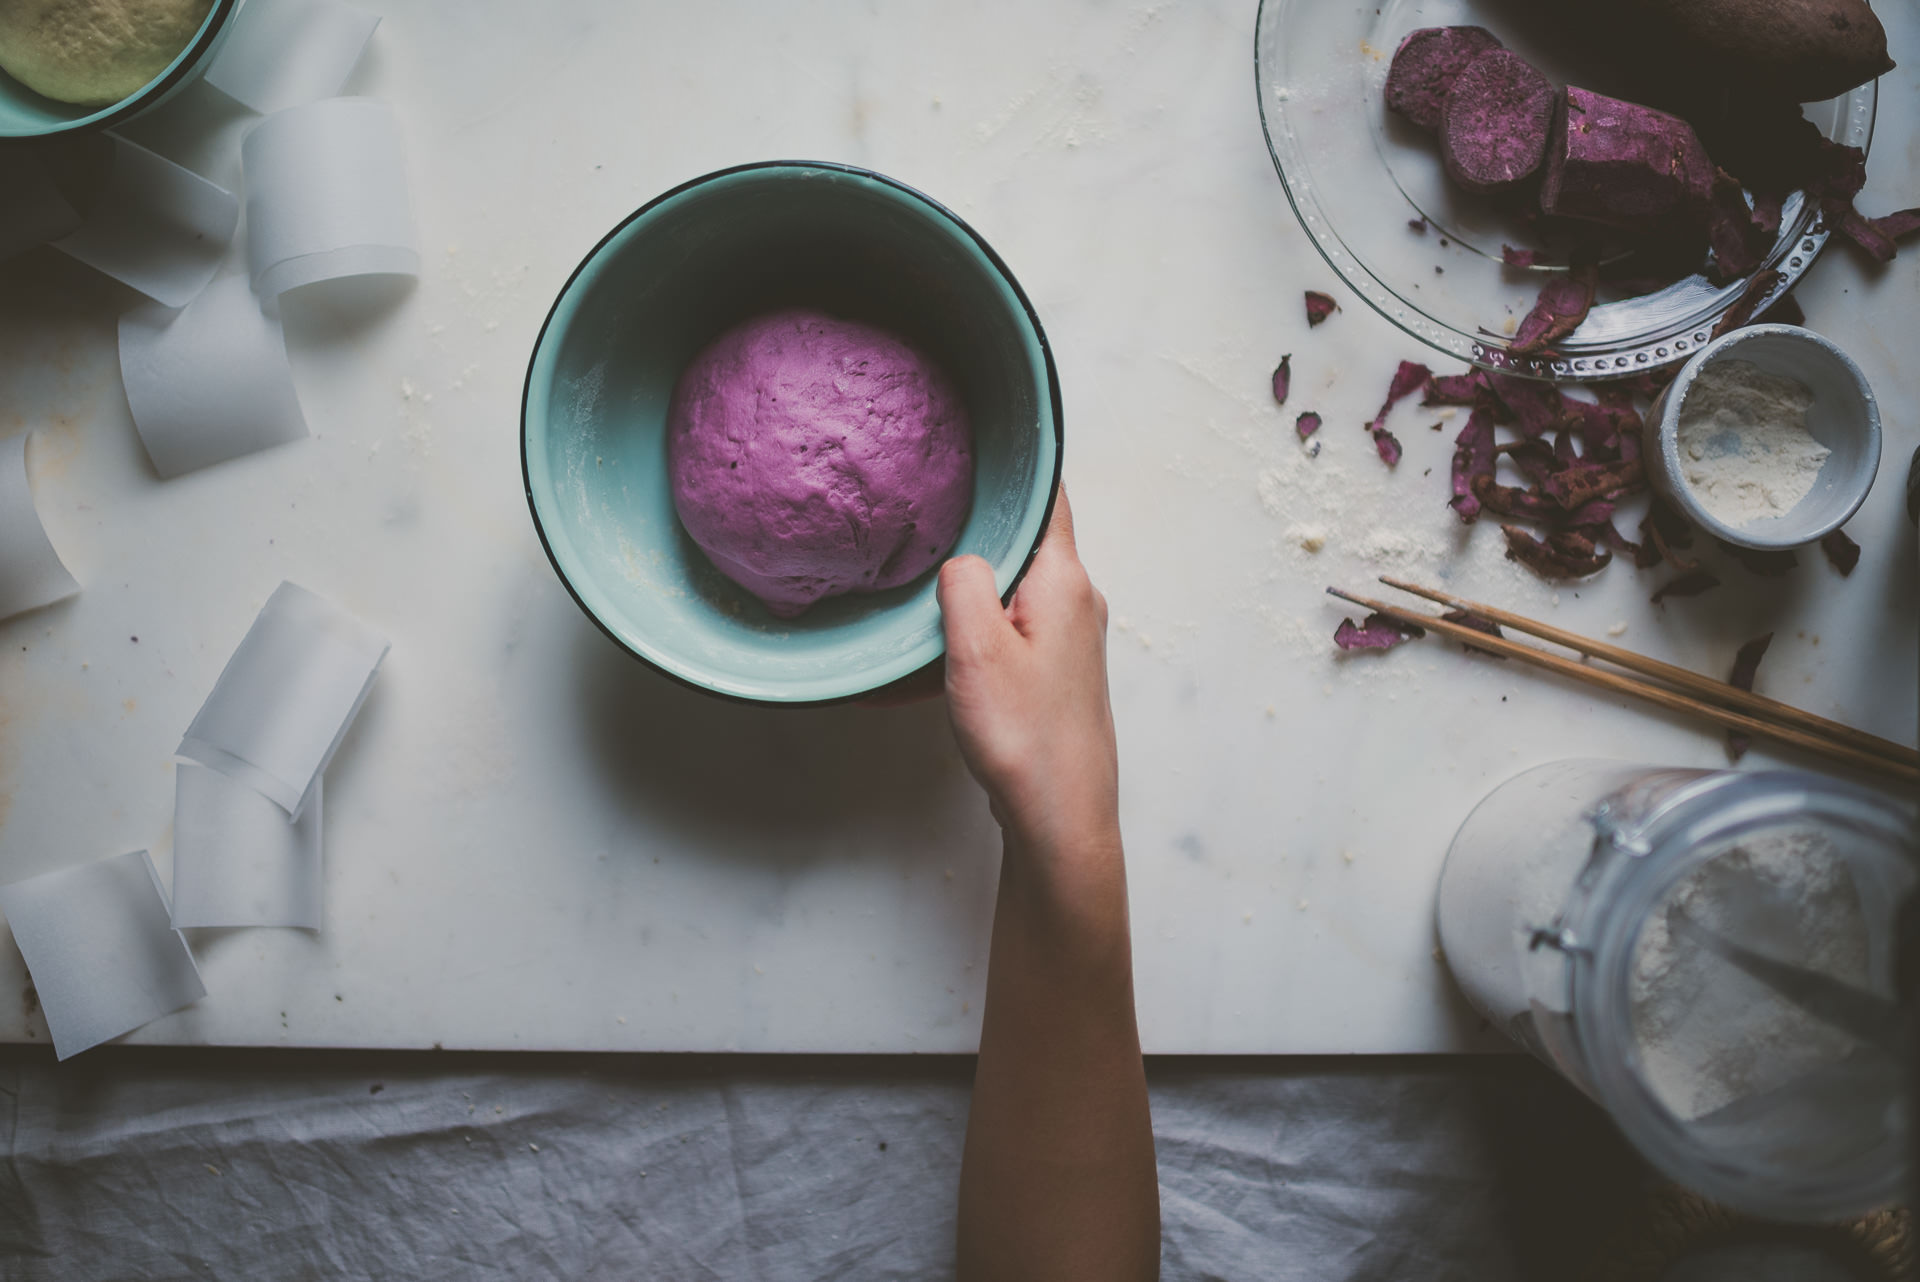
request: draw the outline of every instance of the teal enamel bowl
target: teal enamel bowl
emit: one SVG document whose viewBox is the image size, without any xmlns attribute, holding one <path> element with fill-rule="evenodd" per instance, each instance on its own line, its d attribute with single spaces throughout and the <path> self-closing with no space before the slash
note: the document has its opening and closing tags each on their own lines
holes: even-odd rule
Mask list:
<svg viewBox="0 0 1920 1282">
<path fill-rule="evenodd" d="M 716 570 L 683 529 L 672 504 L 666 461 L 666 416 L 676 379 L 694 354 L 727 327 L 769 309 L 800 304 L 888 326 L 928 352 L 958 384 L 975 430 L 974 505 L 953 552 L 984 556 L 1007 600 L 1033 557 L 1049 518 L 1063 458 L 1061 395 L 1055 363 L 1038 316 L 1005 263 L 963 219 L 918 191 L 872 171 L 826 162 L 768 162 L 718 171 L 674 188 L 627 217 L 590 252 L 561 290 L 534 346 L 521 406 L 524 485 L 535 526 L 557 573 L 585 613 L 620 647 L 682 682 L 717 695 L 765 704 L 808 705 L 859 698 L 931 664 L 944 650 L 933 573 L 891 591 L 828 598 L 793 620 L 781 620 Z"/>
<path fill-rule="evenodd" d="M 45 138 L 116 127 L 171 99 L 206 72 L 226 37 L 241 0 L 216 0 L 193 39 L 158 76 L 132 95 L 106 106 L 80 106 L 57 102 L 41 96 L 0 70 L 0 140 Z"/>
</svg>

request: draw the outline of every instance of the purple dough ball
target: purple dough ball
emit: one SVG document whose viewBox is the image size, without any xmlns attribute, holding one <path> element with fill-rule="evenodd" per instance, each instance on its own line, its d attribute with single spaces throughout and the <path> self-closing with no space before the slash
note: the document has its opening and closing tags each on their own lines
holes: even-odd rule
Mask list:
<svg viewBox="0 0 1920 1282">
<path fill-rule="evenodd" d="M 794 617 L 825 596 L 883 590 L 907 583 L 939 563 L 956 540 L 971 508 L 973 465 L 970 421 L 955 386 L 932 360 L 889 331 L 805 309 L 789 309 L 756 317 L 722 334 L 693 358 L 676 383 L 668 418 L 668 461 L 674 504 L 684 527 L 722 573 L 757 596 L 778 617 Z"/>
</svg>

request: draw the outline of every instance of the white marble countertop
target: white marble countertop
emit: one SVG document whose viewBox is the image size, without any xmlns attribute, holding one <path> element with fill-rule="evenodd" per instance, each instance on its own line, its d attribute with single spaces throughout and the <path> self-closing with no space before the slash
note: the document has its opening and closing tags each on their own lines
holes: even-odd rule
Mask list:
<svg viewBox="0 0 1920 1282">
<path fill-rule="evenodd" d="M 1812 323 L 1856 356 L 1886 407 L 1887 446 L 1879 485 L 1849 528 L 1866 551 L 1848 581 L 1812 552 L 1794 574 L 1651 608 L 1658 573 L 1620 567 L 1559 592 L 1505 563 L 1492 526 L 1462 531 L 1444 505 L 1451 439 L 1409 406 L 1393 421 L 1408 454 L 1389 474 L 1362 432 L 1398 359 L 1429 355 L 1343 290 L 1300 232 L 1267 157 L 1254 107 L 1252 2 L 905 5 L 394 0 L 351 89 L 392 100 L 407 131 L 427 268 L 417 288 L 373 317 L 290 306 L 289 347 L 314 439 L 162 483 L 141 453 L 118 382 L 113 321 L 131 297 L 47 250 L 0 265 L 0 436 L 35 428 L 34 481 L 49 532 L 86 588 L 76 599 L 0 624 L 0 880 L 143 846 L 169 871 L 173 747 L 256 610 L 282 578 L 313 587 L 392 635 L 393 653 L 327 779 L 327 929 L 190 931 L 210 995 L 130 1039 L 166 1043 L 793 1051 L 965 1051 L 976 1042 L 998 845 L 985 806 L 954 754 L 940 707 L 772 712 L 708 701 L 628 661 L 578 613 L 541 555 L 520 491 L 516 415 L 525 360 L 549 302 L 577 260 L 622 215 L 672 184 L 724 165 L 774 157 L 832 158 L 879 168 L 950 203 L 1001 251 L 1043 314 L 1066 385 L 1066 468 L 1087 561 L 1109 595 L 1142 1031 L 1150 1052 L 1402 1052 L 1488 1048 L 1434 955 L 1432 887 L 1451 832 L 1482 793 L 1528 764 L 1572 754 L 1723 765 L 1719 739 L 1686 724 L 1432 643 L 1346 660 L 1329 643 L 1340 614 L 1320 589 L 1400 568 L 1596 635 L 1625 622 L 1623 644 L 1715 672 L 1751 634 L 1776 631 L 1759 688 L 1904 742 L 1915 733 L 1915 560 L 1900 498 L 1919 400 L 1920 250 L 1877 272 L 1835 246 L 1798 292 Z M 1883 80 L 1868 211 L 1920 204 L 1920 15 L 1882 5 L 1903 68 Z M 247 118 L 205 90 L 133 135 L 228 185 Z M 1309 335 L 1300 301 L 1306 287 L 1332 290 L 1346 309 Z M 0 1001 L 0 1040 L 44 1040 L 39 1015 Z M 1298 407 L 1326 415 L 1321 457 L 1307 459 L 1290 431 Z M 1273 408 L 1266 379 L 1290 350 L 1297 406 Z M 11 945 L 0 951 L 0 993 L 20 993 L 23 968 Z"/>
</svg>

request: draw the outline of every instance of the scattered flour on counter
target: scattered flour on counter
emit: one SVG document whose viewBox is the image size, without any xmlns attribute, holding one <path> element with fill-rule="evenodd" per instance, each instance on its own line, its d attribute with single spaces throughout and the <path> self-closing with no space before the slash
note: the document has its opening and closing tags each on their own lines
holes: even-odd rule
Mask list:
<svg viewBox="0 0 1920 1282">
<path fill-rule="evenodd" d="M 1346 468 L 1329 460 L 1307 458 L 1303 453 L 1285 467 L 1263 470 L 1257 481 L 1260 502 L 1271 517 L 1293 519 L 1284 536 L 1309 555 L 1328 548 L 1357 555 L 1371 565 L 1389 569 L 1438 561 L 1450 555 L 1453 547 L 1445 534 L 1410 533 L 1393 524 L 1397 516 L 1391 502 L 1369 513 L 1369 487 L 1355 482 Z"/>
<path fill-rule="evenodd" d="M 1409 461 L 1396 470 L 1383 466 L 1362 434 L 1353 441 L 1336 440 L 1317 458 L 1291 441 L 1257 475 L 1255 487 L 1260 506 L 1275 523 L 1274 562 L 1248 608 L 1264 621 L 1270 636 L 1303 658 L 1317 657 L 1372 678 L 1408 678 L 1429 667 L 1408 654 L 1351 656 L 1335 650 L 1331 638 L 1343 611 L 1357 616 L 1364 611 L 1327 602 L 1319 590 L 1330 583 L 1365 592 L 1381 574 L 1401 575 L 1522 609 L 1543 610 L 1552 587 L 1505 556 L 1505 544 L 1494 521 L 1466 527 L 1447 505 L 1447 485 L 1438 465 L 1431 475 Z"/>
<path fill-rule="evenodd" d="M 1810 389 L 1796 380 L 1764 372 L 1750 362 L 1725 358 L 1705 366 L 1690 384 L 1678 418 L 1677 441 L 1685 482 L 1709 514 L 1733 527 L 1789 512 L 1811 491 L 1830 450 L 1818 442 L 1806 428 L 1806 414 L 1815 399 Z"/>
<path fill-rule="evenodd" d="M 1810 1014 L 1675 927 L 1682 917 L 1722 938 L 1797 968 L 1860 987 L 1868 986 L 1867 930 L 1859 896 L 1845 860 L 1818 831 L 1792 828 L 1765 832 L 1710 858 L 1681 881 L 1643 927 L 1634 952 L 1630 993 L 1632 1024 L 1647 1085 L 1676 1118 L 1691 1121 L 1741 1099 L 1779 1090 L 1843 1060 L 1860 1045 L 1853 1038 Z"/>
</svg>

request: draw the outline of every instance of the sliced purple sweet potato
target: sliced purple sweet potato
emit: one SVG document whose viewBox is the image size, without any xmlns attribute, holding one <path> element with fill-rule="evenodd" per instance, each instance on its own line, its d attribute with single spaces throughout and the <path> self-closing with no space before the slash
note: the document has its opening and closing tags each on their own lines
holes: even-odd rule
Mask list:
<svg viewBox="0 0 1920 1282">
<path fill-rule="evenodd" d="M 1322 423 L 1322 416 L 1316 412 L 1308 411 L 1299 415 L 1296 421 L 1296 429 L 1300 439 L 1304 441 L 1313 435 L 1320 427 Z"/>
<path fill-rule="evenodd" d="M 1502 245 L 1502 259 L 1505 265 L 1521 269 L 1527 269 L 1540 265 L 1541 254 L 1537 251 L 1528 249 L 1517 249 L 1510 245 Z"/>
<path fill-rule="evenodd" d="M 1392 59 L 1385 86 L 1386 107 L 1430 132 L 1440 129 L 1445 97 L 1460 73 L 1481 54 L 1502 47 L 1502 42 L 1488 30 L 1475 26 L 1421 28 L 1406 35 Z"/>
<path fill-rule="evenodd" d="M 1271 390 L 1276 404 L 1284 405 L 1289 394 L 1291 377 L 1290 362 L 1290 354 L 1282 356 L 1272 375 Z"/>
<path fill-rule="evenodd" d="M 1541 290 L 1533 307 L 1521 322 L 1508 349 L 1512 354 L 1531 354 L 1543 351 L 1572 334 L 1585 321 L 1594 301 L 1598 280 L 1597 265 L 1583 264 L 1573 268 L 1564 276 L 1556 276 Z"/>
<path fill-rule="evenodd" d="M 1545 214 L 1594 222 L 1634 232 L 1652 232 L 1698 219 L 1709 202 L 1715 168 L 1691 127 L 1677 116 L 1570 86 L 1555 119 L 1547 152 L 1539 202 Z"/>
<path fill-rule="evenodd" d="M 1305 292 L 1305 307 L 1309 328 L 1316 327 L 1327 319 L 1338 307 L 1336 300 L 1331 296 L 1321 291 L 1309 290 Z"/>
<path fill-rule="evenodd" d="M 1556 90 L 1544 75 L 1518 55 L 1503 48 L 1481 53 L 1457 76 L 1447 93 L 1440 128 L 1441 155 L 1448 175 L 1462 188 L 1485 196 L 1516 192 L 1541 169 L 1555 117 Z"/>
<path fill-rule="evenodd" d="M 1383 651 L 1425 635 L 1424 629 L 1410 624 L 1403 624 L 1378 613 L 1367 615 L 1362 624 L 1356 625 L 1351 618 L 1344 618 L 1334 634 L 1334 642 L 1343 650 L 1368 650 Z"/>
</svg>

